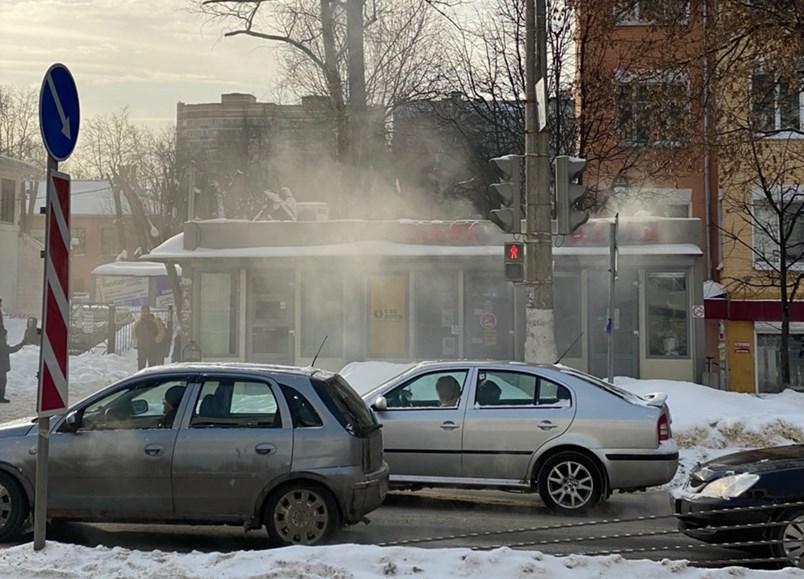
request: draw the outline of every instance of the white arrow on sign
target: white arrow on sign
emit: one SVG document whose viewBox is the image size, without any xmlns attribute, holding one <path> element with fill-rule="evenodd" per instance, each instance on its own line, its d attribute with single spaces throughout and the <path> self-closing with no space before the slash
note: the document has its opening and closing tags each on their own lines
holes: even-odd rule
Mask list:
<svg viewBox="0 0 804 579">
<path fill-rule="evenodd" d="M 69 117 L 66 117 L 58 94 L 50 72 L 47 73 L 47 81 L 62 124 L 61 133 L 69 140 L 71 137 Z"/>
</svg>

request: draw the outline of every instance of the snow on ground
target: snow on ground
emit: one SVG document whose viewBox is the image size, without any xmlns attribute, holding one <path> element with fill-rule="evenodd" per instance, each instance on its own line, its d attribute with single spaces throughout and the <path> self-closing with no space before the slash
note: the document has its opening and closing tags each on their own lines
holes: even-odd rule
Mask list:
<svg viewBox="0 0 804 579">
<path fill-rule="evenodd" d="M 130 350 L 122 355 L 108 355 L 96 352 L 91 352 L 71 357 L 69 363 L 69 400 L 71 404 L 95 392 L 103 387 L 132 374 L 137 371 L 136 350 Z M 0 404 L 0 422 L 27 416 L 32 416 L 36 414 L 37 376 L 39 364 L 39 347 L 30 345 L 24 347 L 18 352 L 11 355 L 11 370 L 8 374 L 6 397 L 11 401 L 7 404 Z M 25 328 L 25 319 L 5 319 L 5 325 L 8 331 L 8 343 L 13 346 L 21 341 Z"/>
<path fill-rule="evenodd" d="M 560 558 L 531 551 L 516 551 L 506 548 L 489 551 L 474 551 L 467 549 L 429 549 L 359 545 L 342 545 L 327 547 L 291 547 L 282 549 L 220 553 L 176 553 L 132 551 L 120 548 L 86 547 L 49 542 L 43 551 L 35 553 L 30 543 L 0 551 L 0 576 L 9 579 L 65 579 L 91 577 L 138 579 L 153 578 L 192 579 L 375 579 L 400 576 L 440 579 L 458 578 L 467 579 L 538 577 L 558 579 L 639 577 L 643 579 L 673 578 L 678 579 L 724 579 L 738 577 L 804 578 L 804 571 L 796 569 L 777 571 L 757 571 L 734 567 L 716 570 L 695 568 L 685 561 L 665 561 L 627 560 L 619 556 L 596 557 L 572 556 Z"/>
</svg>

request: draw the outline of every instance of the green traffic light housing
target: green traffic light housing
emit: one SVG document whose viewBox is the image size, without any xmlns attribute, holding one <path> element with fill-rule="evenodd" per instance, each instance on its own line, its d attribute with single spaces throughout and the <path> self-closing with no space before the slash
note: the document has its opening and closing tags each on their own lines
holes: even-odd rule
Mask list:
<svg viewBox="0 0 804 579">
<path fill-rule="evenodd" d="M 554 163 L 554 177 L 556 204 L 557 231 L 559 235 L 567 235 L 572 233 L 588 221 L 590 214 L 583 206 L 583 200 L 588 191 L 585 185 L 578 182 L 587 163 L 585 159 L 562 155 L 555 158 Z"/>
<path fill-rule="evenodd" d="M 491 189 L 497 193 L 501 200 L 501 208 L 491 210 L 488 218 L 506 233 L 520 233 L 522 216 L 521 207 L 521 201 L 523 165 L 523 156 L 511 154 L 491 159 L 491 163 L 495 165 L 500 175 L 500 182 L 491 185 Z"/>
</svg>

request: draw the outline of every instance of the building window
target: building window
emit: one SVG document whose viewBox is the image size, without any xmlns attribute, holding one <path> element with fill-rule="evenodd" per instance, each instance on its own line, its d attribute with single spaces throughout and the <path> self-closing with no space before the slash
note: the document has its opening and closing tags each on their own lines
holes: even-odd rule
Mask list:
<svg viewBox="0 0 804 579">
<path fill-rule="evenodd" d="M 648 272 L 647 277 L 646 299 L 647 303 L 648 355 L 652 357 L 689 357 L 689 311 L 688 282 L 687 273 L 654 273 Z"/>
<path fill-rule="evenodd" d="M 71 228 L 71 250 L 73 255 L 86 255 L 86 230 L 83 228 Z"/>
<path fill-rule="evenodd" d="M 201 272 L 200 277 L 200 294 L 199 305 L 200 316 L 199 333 L 201 348 L 203 356 L 229 356 L 237 354 L 238 331 L 238 304 L 239 298 L 238 275 L 234 273 L 217 273 Z"/>
<path fill-rule="evenodd" d="M 4 223 L 15 224 L 15 181 L 8 179 L 2 179 L 0 199 L 0 223 Z"/>
<path fill-rule="evenodd" d="M 337 358 L 343 356 L 343 278 L 341 272 L 302 272 L 301 305 L 301 340 L 302 356 L 313 358 L 321 347 L 320 358 Z"/>
<path fill-rule="evenodd" d="M 118 232 L 116 228 L 108 227 L 101 228 L 101 254 L 108 256 L 115 256 L 121 253 L 122 249 L 119 242 Z"/>
<path fill-rule="evenodd" d="M 787 130 L 798 131 L 802 130 L 802 94 L 801 87 L 788 81 L 778 79 L 772 72 L 757 72 L 751 78 L 751 105 L 753 125 L 755 130 L 763 132 L 770 132 Z"/>
<path fill-rule="evenodd" d="M 681 146 L 686 140 L 686 125 L 688 121 L 688 109 L 689 97 L 688 84 L 685 77 L 658 72 L 656 74 L 640 78 L 629 78 L 619 79 L 617 93 L 618 127 L 621 139 L 625 144 L 639 146 Z"/>
<path fill-rule="evenodd" d="M 616 0 L 614 6 L 615 22 L 619 25 L 669 24 L 673 23 L 682 24 L 687 23 L 689 18 L 689 0 Z"/>
<path fill-rule="evenodd" d="M 783 241 L 779 226 L 779 210 L 773 207 L 761 191 L 754 191 L 754 203 L 751 218 L 754 232 L 753 239 L 754 250 L 753 254 L 754 268 L 761 270 L 777 267 L 781 261 L 781 248 L 785 248 L 787 265 L 796 270 L 804 269 L 804 210 L 804 201 L 795 200 L 801 196 L 798 186 L 792 186 L 781 192 L 775 201 L 776 206 L 784 211 L 783 229 L 787 236 Z"/>
</svg>

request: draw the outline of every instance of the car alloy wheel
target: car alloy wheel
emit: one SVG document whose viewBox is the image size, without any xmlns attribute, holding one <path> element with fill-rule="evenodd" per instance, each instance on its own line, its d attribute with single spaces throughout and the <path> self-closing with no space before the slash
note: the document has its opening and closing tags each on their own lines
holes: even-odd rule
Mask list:
<svg viewBox="0 0 804 579">
<path fill-rule="evenodd" d="M 12 515 L 12 498 L 6 486 L 0 480 L 0 530 L 5 529 L 8 525 Z"/>
<path fill-rule="evenodd" d="M 6 473 L 0 472 L 0 541 L 11 540 L 16 539 L 19 535 L 25 520 L 28 515 L 27 501 L 20 486 L 15 479 Z"/>
<path fill-rule="evenodd" d="M 784 555 L 790 563 L 795 566 L 804 568 L 804 514 L 794 518 L 784 526 L 781 539 Z"/>
<path fill-rule="evenodd" d="M 331 522 L 331 512 L 326 500 L 316 490 L 308 488 L 295 488 L 283 493 L 276 503 L 272 513 L 274 529 L 280 540 L 286 544 L 312 545 L 321 542 L 327 533 Z"/>
<path fill-rule="evenodd" d="M 547 477 L 547 492 L 554 502 L 561 508 L 573 510 L 583 508 L 591 501 L 594 491 L 594 481 L 592 473 L 582 463 L 571 460 L 567 460 L 554 465 Z"/>
</svg>

